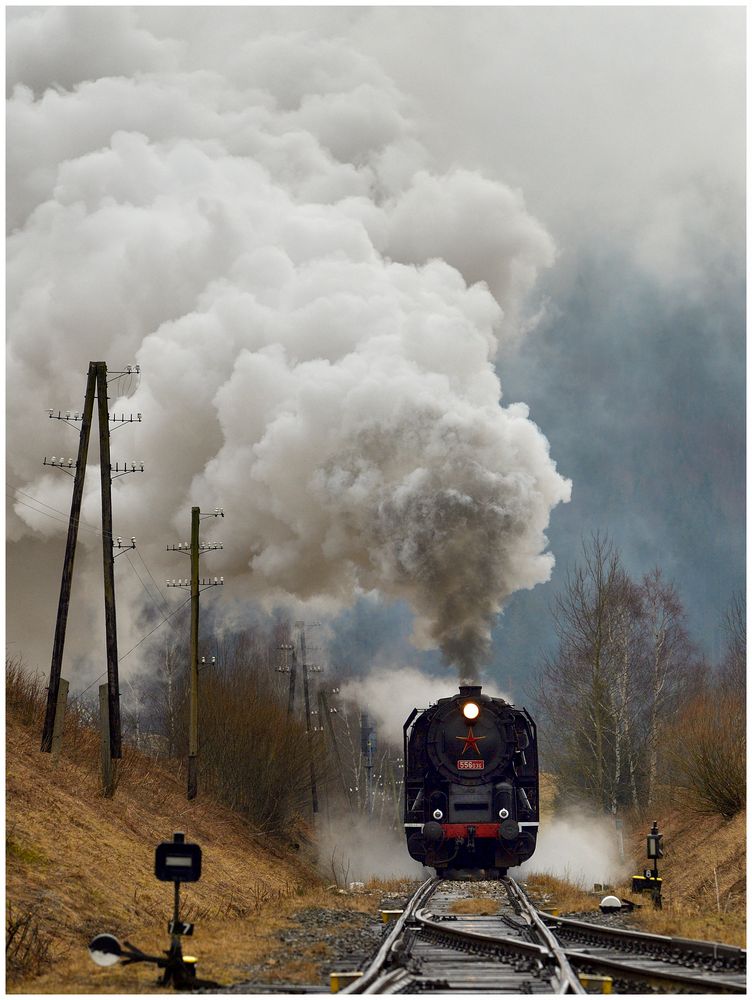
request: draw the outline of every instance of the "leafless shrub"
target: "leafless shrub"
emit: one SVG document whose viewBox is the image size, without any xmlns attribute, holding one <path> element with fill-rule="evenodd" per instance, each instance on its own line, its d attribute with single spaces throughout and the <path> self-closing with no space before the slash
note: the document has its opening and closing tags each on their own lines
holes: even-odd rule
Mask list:
<svg viewBox="0 0 752 1000">
<path fill-rule="evenodd" d="M 41 928 L 38 918 L 33 910 L 15 910 L 9 903 L 6 918 L 6 970 L 9 978 L 16 979 L 39 974 L 51 961 L 52 936 Z"/>
<path fill-rule="evenodd" d="M 202 779 L 208 789 L 227 805 L 244 815 L 256 826 L 268 832 L 279 832 L 286 828 L 292 816 L 304 809 L 310 790 L 310 769 L 309 746 L 304 727 L 296 718 L 289 716 L 268 681 L 249 666 L 236 661 L 224 667 L 216 668 L 202 677 L 201 716 L 202 747 L 201 756 Z"/>
<path fill-rule="evenodd" d="M 21 657 L 6 658 L 6 710 L 9 716 L 15 717 L 24 725 L 42 724 L 46 702 L 46 690 L 44 682 L 39 674 L 30 674 Z"/>
<path fill-rule="evenodd" d="M 724 685 L 712 691 L 707 691 L 693 699 L 680 716 L 674 730 L 672 742 L 672 752 L 678 776 L 689 793 L 689 806 L 699 813 L 712 814 L 719 813 L 728 820 L 746 807 L 746 723 L 743 691 L 734 690 Z"/>
<path fill-rule="evenodd" d="M 338 887 L 346 887 L 348 883 L 351 864 L 349 857 L 342 852 L 341 857 L 337 857 L 338 848 L 335 845 L 330 860 L 332 876 L 335 882 Z"/>
</svg>

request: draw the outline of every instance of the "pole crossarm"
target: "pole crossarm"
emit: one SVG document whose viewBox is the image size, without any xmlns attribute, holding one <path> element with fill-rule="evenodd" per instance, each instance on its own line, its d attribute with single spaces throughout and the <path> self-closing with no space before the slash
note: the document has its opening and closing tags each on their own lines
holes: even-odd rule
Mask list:
<svg viewBox="0 0 752 1000">
<path fill-rule="evenodd" d="M 166 580 L 166 585 L 169 588 L 184 589 L 191 590 L 191 581 L 188 579 L 180 579 Z M 199 578 L 199 586 L 202 590 L 211 587 L 224 585 L 224 581 L 223 577 L 217 578 L 212 579 L 210 578 Z"/>
<path fill-rule="evenodd" d="M 111 479 L 119 478 L 120 476 L 132 473 L 140 472 L 144 472 L 144 462 L 135 463 L 137 462 L 126 463 L 117 461 L 114 466 L 110 463 L 109 470 L 110 468 Z"/>
<path fill-rule="evenodd" d="M 116 425 L 111 429 L 114 431 L 127 424 L 138 423 L 142 422 L 142 413 L 138 412 L 135 416 L 132 413 L 128 415 L 124 414 L 125 413 L 118 415 L 114 413 L 107 416 L 110 422 Z"/>
<path fill-rule="evenodd" d="M 75 426 L 76 423 L 83 422 L 84 418 L 84 412 L 74 411 L 69 410 L 64 413 L 59 409 L 56 414 L 53 408 L 48 408 L 48 415 L 49 419 L 55 419 L 67 423 L 71 426 Z"/>
<path fill-rule="evenodd" d="M 127 365 L 125 369 L 120 371 L 111 371 L 108 373 L 111 377 L 107 381 L 114 381 L 123 376 L 135 374 L 141 375 L 141 369 L 139 364 L 135 364 L 133 365 Z"/>
<path fill-rule="evenodd" d="M 51 459 L 44 458 L 43 465 L 45 466 L 57 468 L 74 478 L 78 470 L 78 463 L 74 462 L 72 458 L 65 459 L 57 457 L 53 455 Z"/>
<path fill-rule="evenodd" d="M 113 549 L 121 550 L 114 554 L 114 558 L 116 558 L 129 550 L 136 550 L 136 539 L 132 536 L 129 544 L 123 543 L 121 536 L 117 536 L 115 541 L 113 544 Z"/>
</svg>

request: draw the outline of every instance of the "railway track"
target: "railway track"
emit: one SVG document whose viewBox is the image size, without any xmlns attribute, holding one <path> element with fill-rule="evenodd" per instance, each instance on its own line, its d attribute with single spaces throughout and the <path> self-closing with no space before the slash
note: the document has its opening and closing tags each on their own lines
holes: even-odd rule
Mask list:
<svg viewBox="0 0 752 1000">
<path fill-rule="evenodd" d="M 468 883 L 431 878 L 420 886 L 361 977 L 340 992 L 349 993 L 579 993 L 609 991 L 628 993 L 745 993 L 746 952 L 738 948 L 611 929 L 539 913 L 516 882 L 508 877 L 488 886 L 499 902 L 497 914 L 489 915 L 457 912 L 468 897 Z"/>
<path fill-rule="evenodd" d="M 662 986 L 685 987 L 687 992 L 746 993 L 746 952 L 742 949 L 717 943 L 669 937 L 595 925 L 581 921 L 543 915 L 543 919 L 565 949 L 570 961 L 579 969 L 596 971 L 611 978 L 617 991 L 624 992 L 632 985 L 642 983 L 660 991 Z"/>
<path fill-rule="evenodd" d="M 550 931 L 512 880 L 502 881 L 503 893 L 499 898 L 499 913 L 492 918 L 452 913 L 454 904 L 466 897 L 466 883 L 433 879 L 424 882 L 412 898 L 362 977 L 342 991 L 348 993 L 585 993 Z"/>
</svg>

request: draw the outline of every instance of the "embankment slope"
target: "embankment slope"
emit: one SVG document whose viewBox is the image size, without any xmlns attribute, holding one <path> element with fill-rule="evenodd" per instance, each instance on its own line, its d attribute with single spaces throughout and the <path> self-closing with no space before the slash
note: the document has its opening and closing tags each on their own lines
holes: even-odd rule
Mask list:
<svg viewBox="0 0 752 1000">
<path fill-rule="evenodd" d="M 154 879 L 154 846 L 179 830 L 203 848 L 203 872 L 200 882 L 184 886 L 182 917 L 198 923 L 188 951 L 200 957 L 199 976 L 226 979 L 230 942 L 236 933 L 250 937 L 254 916 L 272 904 L 294 898 L 302 889 L 319 883 L 314 871 L 290 850 L 256 835 L 233 813 L 202 795 L 188 803 L 182 780 L 149 758 L 131 757 L 113 800 L 102 798 L 95 766 L 62 758 L 56 766 L 50 755 L 40 753 L 38 728 L 21 725 L 9 715 L 6 728 L 6 883 L 10 921 L 27 919 L 40 959 L 47 948 L 54 962 L 35 975 L 32 954 L 24 977 L 8 966 L 8 990 L 18 992 L 142 992 L 156 981 L 148 966 L 99 970 L 90 961 L 85 947 L 93 935 L 104 930 L 129 939 L 153 955 L 167 947 L 166 921 L 172 916 L 172 886 Z"/>
</svg>

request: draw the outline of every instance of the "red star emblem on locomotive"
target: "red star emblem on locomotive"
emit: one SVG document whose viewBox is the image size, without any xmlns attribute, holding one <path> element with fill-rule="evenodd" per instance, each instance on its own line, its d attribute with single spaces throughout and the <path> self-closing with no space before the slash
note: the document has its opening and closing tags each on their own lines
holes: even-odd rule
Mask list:
<svg viewBox="0 0 752 1000">
<path fill-rule="evenodd" d="M 461 756 L 463 756 L 470 746 L 480 758 L 480 752 L 476 742 L 487 737 L 482 736 L 476 737 L 473 734 L 472 726 L 468 730 L 467 735 L 463 736 L 457 736 L 455 739 L 464 740 L 464 744 Z"/>
</svg>

